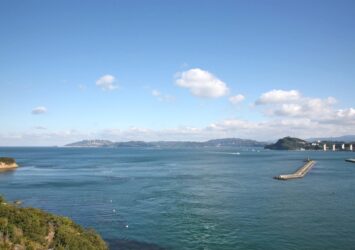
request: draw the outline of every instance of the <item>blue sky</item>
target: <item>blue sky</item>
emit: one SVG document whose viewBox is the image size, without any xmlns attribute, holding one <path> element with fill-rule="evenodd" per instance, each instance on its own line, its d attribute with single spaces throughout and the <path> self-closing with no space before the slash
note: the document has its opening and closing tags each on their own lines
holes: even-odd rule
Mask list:
<svg viewBox="0 0 355 250">
<path fill-rule="evenodd" d="M 74 140 L 99 138 L 117 140 L 201 140 L 226 137 L 235 137 L 270 140 L 287 135 L 303 137 L 332 136 L 355 133 L 355 69 L 355 1 L 268 1 L 150 1 L 91 1 L 0 1 L 0 28 L 1 32 L 0 49 L 0 117 L 0 145 L 61 145 Z"/>
</svg>

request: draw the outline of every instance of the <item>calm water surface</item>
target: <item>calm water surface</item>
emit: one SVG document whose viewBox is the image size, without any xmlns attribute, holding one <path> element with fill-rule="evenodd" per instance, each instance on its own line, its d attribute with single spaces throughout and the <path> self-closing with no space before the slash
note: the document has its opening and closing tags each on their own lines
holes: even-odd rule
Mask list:
<svg viewBox="0 0 355 250">
<path fill-rule="evenodd" d="M 344 152 L 284 152 L 243 149 L 146 149 L 140 148 L 128 149 L 60 148 L 0 148 L 0 155 L 15 157 L 21 167 L 15 171 L 0 173 L 0 193 L 10 200 L 22 200 L 25 206 L 33 206 L 62 215 L 68 216 L 83 226 L 95 228 L 107 240 L 119 245 L 126 240 L 137 245 L 137 249 L 155 246 L 170 249 L 327 249 L 355 249 L 355 164 L 343 162 L 345 158 L 355 157 L 354 153 Z M 297 169 L 308 155 L 318 162 L 305 178 L 291 181 L 276 181 L 271 176 L 289 173 Z M 140 241 L 155 245 L 140 245 Z"/>
</svg>

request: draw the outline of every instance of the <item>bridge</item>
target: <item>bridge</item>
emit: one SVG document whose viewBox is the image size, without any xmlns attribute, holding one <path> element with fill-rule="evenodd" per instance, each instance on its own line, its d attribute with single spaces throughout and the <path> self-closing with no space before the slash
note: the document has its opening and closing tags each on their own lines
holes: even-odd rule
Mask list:
<svg viewBox="0 0 355 250">
<path fill-rule="evenodd" d="M 329 150 L 334 151 L 353 151 L 354 149 L 353 144 L 347 143 L 324 143 L 323 146 L 323 150 L 325 151 Z"/>
</svg>

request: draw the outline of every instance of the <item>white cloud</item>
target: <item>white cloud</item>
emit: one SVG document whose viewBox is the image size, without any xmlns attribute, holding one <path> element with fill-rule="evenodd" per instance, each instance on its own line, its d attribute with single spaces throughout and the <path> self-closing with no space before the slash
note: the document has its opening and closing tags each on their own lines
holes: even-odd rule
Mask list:
<svg viewBox="0 0 355 250">
<path fill-rule="evenodd" d="M 175 97 L 168 94 L 164 94 L 159 91 L 154 89 L 154 90 L 151 91 L 152 96 L 156 97 L 159 101 L 163 101 L 170 102 L 175 101 Z"/>
<path fill-rule="evenodd" d="M 102 76 L 96 81 L 96 85 L 102 89 L 105 90 L 111 91 L 117 89 L 118 87 L 115 83 L 115 77 L 111 75 L 107 74 Z"/>
<path fill-rule="evenodd" d="M 189 89 L 192 94 L 196 96 L 210 98 L 216 98 L 224 96 L 228 94 L 229 90 L 226 84 L 215 76 L 209 72 L 198 68 L 194 68 L 177 74 L 176 84 L 181 87 Z"/>
<path fill-rule="evenodd" d="M 282 103 L 296 101 L 300 99 L 301 97 L 300 93 L 296 90 L 291 90 L 287 91 L 283 90 L 275 90 L 275 89 L 268 92 L 262 94 L 259 99 L 254 103 L 258 105 L 263 105 L 275 103 Z"/>
<path fill-rule="evenodd" d="M 238 104 L 245 100 L 245 97 L 243 95 L 239 94 L 234 96 L 229 97 L 229 101 L 233 104 L 236 105 L 234 104 Z"/>
<path fill-rule="evenodd" d="M 34 115 L 36 115 L 43 114 L 47 112 L 47 108 L 42 106 L 37 106 L 39 107 L 34 108 L 31 113 Z"/>
</svg>

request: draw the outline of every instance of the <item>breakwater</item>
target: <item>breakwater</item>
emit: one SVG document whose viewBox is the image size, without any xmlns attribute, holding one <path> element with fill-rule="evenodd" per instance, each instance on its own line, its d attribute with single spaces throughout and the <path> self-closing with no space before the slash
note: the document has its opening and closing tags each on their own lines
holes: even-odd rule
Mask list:
<svg viewBox="0 0 355 250">
<path fill-rule="evenodd" d="M 279 175 L 274 177 L 274 179 L 283 180 L 288 180 L 292 179 L 303 178 L 309 171 L 314 165 L 316 162 L 312 160 L 307 160 L 306 163 L 295 172 L 292 174 Z"/>
</svg>

